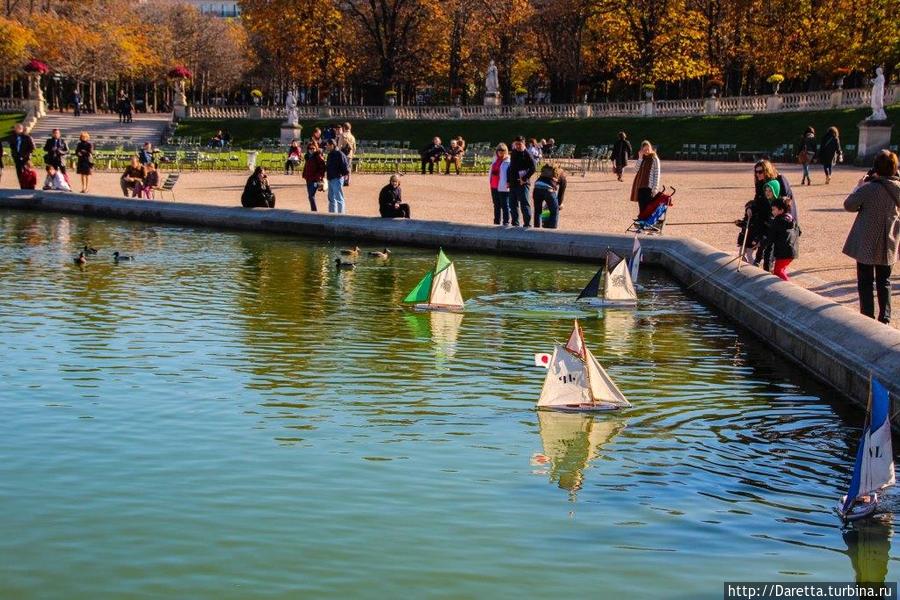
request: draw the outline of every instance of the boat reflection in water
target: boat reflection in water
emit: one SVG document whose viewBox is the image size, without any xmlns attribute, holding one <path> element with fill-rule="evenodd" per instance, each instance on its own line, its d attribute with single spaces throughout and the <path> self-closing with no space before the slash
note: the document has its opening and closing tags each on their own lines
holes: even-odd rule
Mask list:
<svg viewBox="0 0 900 600">
<path fill-rule="evenodd" d="M 874 517 L 855 522 L 843 532 L 843 538 L 847 546 L 847 553 L 850 558 L 857 583 L 884 583 L 887 575 L 890 550 L 893 531 L 891 522 L 893 518 L 892 513 L 880 513 Z"/>
<path fill-rule="evenodd" d="M 583 413 L 571 413 L 537 410 L 539 429 L 544 452 L 533 454 L 531 461 L 533 466 L 540 467 L 535 473 L 548 475 L 550 482 L 569 492 L 569 500 L 573 502 L 577 501 L 577 492 L 582 488 L 584 480 L 584 472 L 593 460 L 599 457 L 602 446 L 612 440 L 626 425 L 626 420 Z"/>
<path fill-rule="evenodd" d="M 431 339 L 435 356 L 437 367 L 446 367 L 448 363 L 456 354 L 458 337 L 464 314 L 459 312 L 432 311 L 428 312 L 407 313 L 403 316 L 416 337 Z"/>
</svg>

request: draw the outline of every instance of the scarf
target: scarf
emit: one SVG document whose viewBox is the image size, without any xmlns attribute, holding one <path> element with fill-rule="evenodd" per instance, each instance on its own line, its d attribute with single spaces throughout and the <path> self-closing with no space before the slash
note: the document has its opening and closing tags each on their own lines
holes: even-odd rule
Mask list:
<svg viewBox="0 0 900 600">
<path fill-rule="evenodd" d="M 655 155 L 653 152 L 648 152 L 642 156 L 641 164 L 633 182 L 630 198 L 632 202 L 638 202 L 638 189 L 649 187 L 649 182 L 650 172 L 652 168 Z"/>
</svg>

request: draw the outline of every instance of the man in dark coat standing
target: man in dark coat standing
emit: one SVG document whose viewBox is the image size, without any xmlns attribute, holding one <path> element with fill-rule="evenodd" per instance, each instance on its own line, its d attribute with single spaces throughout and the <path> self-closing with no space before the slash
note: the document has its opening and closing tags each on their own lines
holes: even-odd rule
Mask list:
<svg viewBox="0 0 900 600">
<path fill-rule="evenodd" d="M 15 165 L 17 176 L 21 174 L 25 166 L 26 162 L 30 160 L 35 148 L 35 146 L 32 138 L 24 132 L 24 126 L 20 123 L 15 125 L 13 135 L 9 138 L 8 143 L 10 147 L 10 153 L 13 159 Z"/>
<path fill-rule="evenodd" d="M 512 226 L 519 226 L 519 210 L 521 207 L 522 217 L 522 227 L 527 228 L 531 226 L 531 218 L 530 179 L 536 170 L 534 158 L 526 149 L 524 138 L 520 135 L 513 142 L 508 171 L 508 177 L 510 192 L 510 210 Z"/>
<path fill-rule="evenodd" d="M 61 139 L 61 133 L 59 129 L 54 129 L 50 138 L 48 138 L 44 146 L 45 158 L 45 165 L 53 166 L 58 170 L 65 175 L 66 171 L 65 166 L 65 155 L 68 154 L 68 147 L 65 141 Z"/>
<path fill-rule="evenodd" d="M 618 138 L 613 147 L 612 154 L 613 169 L 617 176 L 618 181 L 623 181 L 623 175 L 624 169 L 627 165 L 629 159 L 633 152 L 631 144 L 627 139 L 627 134 L 623 131 L 619 131 L 617 138 Z"/>
</svg>

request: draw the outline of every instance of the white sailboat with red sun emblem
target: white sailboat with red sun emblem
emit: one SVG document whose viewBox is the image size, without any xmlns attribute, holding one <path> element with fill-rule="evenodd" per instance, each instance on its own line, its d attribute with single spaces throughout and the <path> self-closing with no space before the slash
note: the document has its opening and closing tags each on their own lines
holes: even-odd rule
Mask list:
<svg viewBox="0 0 900 600">
<path fill-rule="evenodd" d="M 576 319 L 571 335 L 565 345 L 557 343 L 553 352 L 546 364 L 548 370 L 537 405 L 538 409 L 565 411 L 590 412 L 615 410 L 632 406 L 585 344 L 582 330 Z M 544 364 L 543 355 L 535 355 L 535 364 Z"/>
</svg>

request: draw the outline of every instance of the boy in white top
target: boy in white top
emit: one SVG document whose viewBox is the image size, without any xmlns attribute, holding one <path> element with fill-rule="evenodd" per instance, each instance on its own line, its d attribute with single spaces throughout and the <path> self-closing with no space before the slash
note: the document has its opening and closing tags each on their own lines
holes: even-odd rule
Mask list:
<svg viewBox="0 0 900 600">
<path fill-rule="evenodd" d="M 46 170 L 47 174 L 43 186 L 43 190 L 67 191 L 71 191 L 71 188 L 60 171 L 52 165 L 47 165 Z"/>
</svg>

